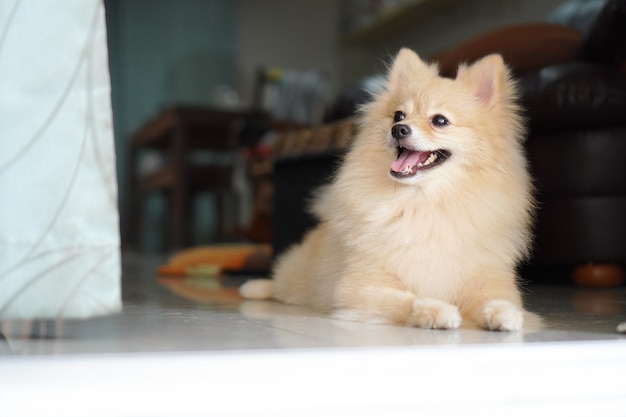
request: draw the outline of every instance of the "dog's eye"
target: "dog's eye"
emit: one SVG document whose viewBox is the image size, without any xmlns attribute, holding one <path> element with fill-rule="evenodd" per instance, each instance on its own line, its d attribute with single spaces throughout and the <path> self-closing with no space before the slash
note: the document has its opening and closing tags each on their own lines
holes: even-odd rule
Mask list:
<svg viewBox="0 0 626 417">
<path fill-rule="evenodd" d="M 394 123 L 397 123 L 401 121 L 405 118 L 405 114 L 404 113 L 400 111 L 396 111 L 394 114 L 394 119 L 393 117 Z"/>
<path fill-rule="evenodd" d="M 443 127 L 449 125 L 449 121 L 445 116 L 438 114 L 431 118 L 431 122 L 434 126 L 439 127 Z"/>
</svg>

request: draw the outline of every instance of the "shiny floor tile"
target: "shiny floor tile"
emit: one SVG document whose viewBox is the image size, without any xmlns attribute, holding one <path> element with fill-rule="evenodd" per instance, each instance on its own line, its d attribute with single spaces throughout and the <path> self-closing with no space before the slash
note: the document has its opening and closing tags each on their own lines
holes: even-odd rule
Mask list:
<svg viewBox="0 0 626 417">
<path fill-rule="evenodd" d="M 124 267 L 124 307 L 121 314 L 80 321 L 0 321 L 0 407 L 2 415 L 26 417 L 59 416 L 67 417 L 82 416 L 311 416 L 524 416 L 528 415 L 623 416 L 626 409 L 626 386 L 621 382 L 626 372 L 626 336 L 616 332 L 616 324 L 626 320 L 626 290 L 622 287 L 604 291 L 561 286 L 532 285 L 527 288 L 527 307 L 545 318 L 546 328 L 511 333 L 482 331 L 468 325 L 455 331 L 428 330 L 337 321 L 303 308 L 272 302 L 241 301 L 233 288 L 218 288 L 211 280 L 156 279 L 157 259 L 126 257 Z"/>
<path fill-rule="evenodd" d="M 456 331 L 428 330 L 382 325 L 374 325 L 333 320 L 308 309 L 269 301 L 241 301 L 235 288 L 216 288 L 214 282 L 182 279 L 157 280 L 155 272 L 159 259 L 130 258 L 124 261 L 124 309 L 120 315 L 85 320 L 47 321 L 6 321 L 0 324 L 0 353 L 11 355 L 85 354 L 139 352 L 172 352 L 311 348 L 406 346 L 584 341 L 625 341 L 626 337 L 615 330 L 619 322 L 626 321 L 626 289 L 622 287 L 610 289 L 583 289 L 574 287 L 534 285 L 525 290 L 528 308 L 542 316 L 545 322 L 544 328 L 526 330 L 522 332 L 488 332 L 465 325 Z"/>
</svg>

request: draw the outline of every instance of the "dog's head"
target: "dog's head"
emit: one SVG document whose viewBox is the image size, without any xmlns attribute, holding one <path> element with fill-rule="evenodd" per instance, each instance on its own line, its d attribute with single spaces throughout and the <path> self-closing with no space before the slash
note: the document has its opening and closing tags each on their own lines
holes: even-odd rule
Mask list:
<svg viewBox="0 0 626 417">
<path fill-rule="evenodd" d="M 498 157 L 509 151 L 512 143 L 517 147 L 523 131 L 516 102 L 516 88 L 500 55 L 490 55 L 469 66 L 463 64 L 459 67 L 456 79 L 441 78 L 437 66 L 424 63 L 415 52 L 403 48 L 394 60 L 388 75 L 386 88 L 377 94 L 373 102 L 365 108 L 366 124 L 372 123 L 369 128 L 374 129 L 385 135 L 386 147 L 389 152 L 389 175 L 398 182 L 408 184 L 416 183 L 432 172 L 447 172 L 454 168 L 456 173 L 483 169 L 486 164 L 493 166 Z"/>
</svg>

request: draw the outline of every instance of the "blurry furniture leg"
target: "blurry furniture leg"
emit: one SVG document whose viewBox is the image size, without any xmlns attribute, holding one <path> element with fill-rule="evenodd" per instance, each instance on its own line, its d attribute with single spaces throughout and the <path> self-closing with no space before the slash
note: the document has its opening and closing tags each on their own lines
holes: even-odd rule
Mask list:
<svg viewBox="0 0 626 417">
<path fill-rule="evenodd" d="M 171 154 L 174 174 L 172 180 L 172 186 L 170 190 L 171 196 L 172 222 L 173 222 L 171 242 L 174 248 L 182 248 L 190 244 L 189 218 L 191 213 L 190 209 L 188 175 L 188 146 L 186 132 L 187 129 L 184 115 L 182 115 L 178 124 L 175 128 L 173 134 L 173 138 L 170 144 L 172 149 Z"/>
</svg>

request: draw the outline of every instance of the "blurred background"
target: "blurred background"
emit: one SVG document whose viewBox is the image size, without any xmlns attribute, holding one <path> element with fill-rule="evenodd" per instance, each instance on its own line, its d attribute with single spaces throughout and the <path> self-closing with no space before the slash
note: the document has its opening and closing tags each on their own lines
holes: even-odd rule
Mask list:
<svg viewBox="0 0 626 417">
<path fill-rule="evenodd" d="M 350 116 L 367 95 L 366 88 L 379 82 L 387 64 L 400 47 L 410 47 L 427 59 L 438 59 L 441 66 L 455 57 L 448 53 L 487 34 L 493 50 L 517 59 L 516 73 L 523 74 L 559 60 L 578 60 L 583 54 L 597 17 L 607 2 L 603 0 L 292 0 L 105 0 L 106 7 L 123 248 L 141 253 L 167 253 L 187 247 L 224 242 L 272 242 L 272 230 L 277 230 L 275 205 L 282 200 L 274 195 L 273 164 L 276 160 L 272 147 L 284 132 L 325 125 Z M 181 162 L 174 145 L 162 138 L 160 146 L 150 144 L 159 136 L 180 134 L 194 117 L 214 120 L 205 132 L 207 144 L 217 140 L 217 136 L 230 137 L 228 144 L 202 146 L 194 153 L 191 138 L 182 151 L 194 154 L 191 162 Z M 196 190 L 192 167 L 203 163 L 220 167 L 218 171 L 204 171 L 204 178 L 215 179 Z M 558 26 L 558 37 L 553 26 L 544 31 L 507 29 L 536 23 Z M 183 166 L 184 182 L 170 176 Z M 177 168 L 167 174 L 161 172 L 169 163 Z M 533 62 L 533 51 L 544 57 L 542 62 Z M 152 177 L 148 184 L 136 185 L 139 180 Z M 511 41 L 506 45 L 500 44 L 503 34 Z M 227 156 L 217 155 L 226 147 L 230 151 Z M 177 207 L 176 198 L 188 201 Z M 471 52 L 457 56 L 472 58 Z M 618 10 L 624 2 L 614 1 Z M 173 191 L 176 183 L 183 191 Z M 552 48 L 541 51 L 542 44 Z"/>
</svg>

